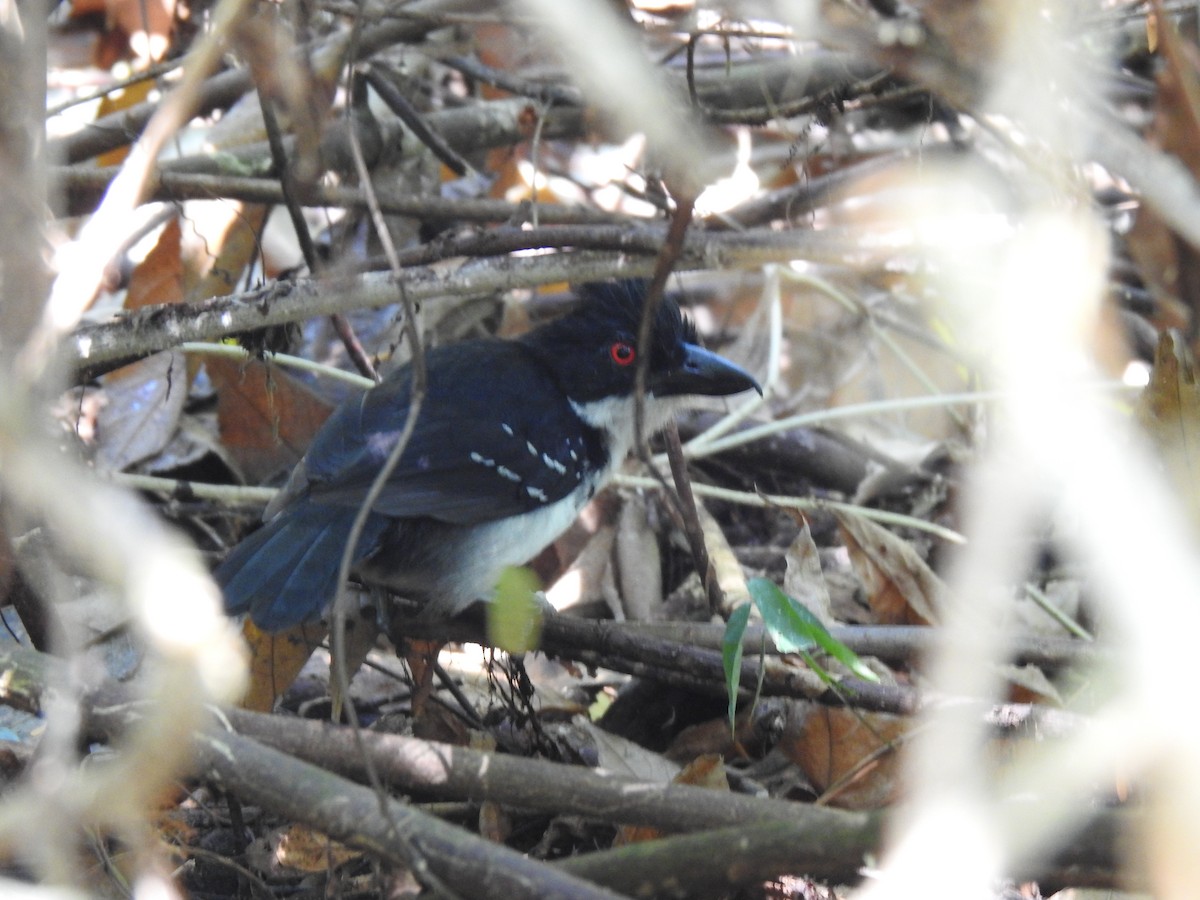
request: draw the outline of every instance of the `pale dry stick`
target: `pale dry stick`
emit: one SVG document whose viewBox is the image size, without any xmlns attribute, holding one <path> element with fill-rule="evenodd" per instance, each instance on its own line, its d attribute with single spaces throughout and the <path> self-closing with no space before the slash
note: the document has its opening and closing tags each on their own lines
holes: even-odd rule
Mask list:
<svg viewBox="0 0 1200 900">
<path fill-rule="evenodd" d="M 762 394 L 753 396 L 709 428 L 689 441 L 684 446 L 685 457 L 694 458 L 711 442 L 725 435 L 743 421 L 768 404 L 778 385 L 781 371 L 782 345 L 782 309 L 777 267 L 769 264 L 766 268 L 766 283 L 764 295 L 768 310 L 768 353 Z M 659 454 L 654 461 L 657 466 L 665 463 L 665 454 Z"/>
<path fill-rule="evenodd" d="M 177 347 L 184 352 L 215 356 L 222 356 L 244 361 L 258 359 L 284 367 L 315 374 L 365 390 L 375 387 L 374 381 L 356 373 L 294 355 L 265 350 L 252 353 L 242 346 L 231 344 L 219 344 L 204 342 L 184 342 Z"/>
<path fill-rule="evenodd" d="M 113 472 L 99 474 L 100 478 L 125 489 L 159 494 L 169 497 L 186 497 L 217 502 L 228 507 L 264 508 L 280 493 L 278 488 L 198 482 L 132 473 Z"/>
<path fill-rule="evenodd" d="M 965 544 L 967 539 L 961 534 L 932 522 L 898 513 L 820 498 L 806 498 L 743 492 L 695 482 L 693 488 L 695 495 L 751 507 L 762 508 L 776 507 L 805 510 L 820 510 L 824 509 L 848 512 L 882 524 L 911 528 L 925 532 L 952 543 Z M 618 486 L 641 490 L 661 488 L 662 484 L 650 477 L 617 473 L 612 482 Z"/>
<path fill-rule="evenodd" d="M 539 201 L 539 158 L 547 111 L 544 104 L 538 103 L 536 107 L 536 122 L 533 134 L 530 141 L 530 159 L 531 173 L 530 196 L 530 222 L 533 228 L 539 228 L 542 205 Z"/>
<path fill-rule="evenodd" d="M 174 347 L 184 340 L 206 341 L 217 337 L 325 315 L 338 310 L 385 307 L 396 303 L 398 290 L 396 278 L 389 272 L 373 272 L 354 277 L 324 280 L 307 278 L 292 282 L 278 282 L 259 289 L 185 305 L 145 308 L 116 321 L 79 327 L 67 349 L 68 362 L 79 367 L 124 361 Z M 654 259 L 607 252 L 576 251 L 527 257 L 472 260 L 455 269 L 424 267 L 405 270 L 401 284 L 414 303 L 434 304 L 454 297 L 473 296 L 571 280 L 590 281 L 613 277 L 644 277 L 653 270 Z"/>
<path fill-rule="evenodd" d="M 842 419 L 877 415 L 890 412 L 932 408 L 957 404 L 996 403 L 1012 399 L 1012 395 L 1000 390 L 992 390 L 874 401 L 795 415 L 749 429 L 712 442 L 692 456 L 698 458 L 711 455 L 796 428 L 819 425 Z M 1097 378 L 1092 382 L 1075 386 L 1074 391 L 1080 397 L 1097 392 L 1130 392 L 1138 389 L 1121 383 L 1106 381 Z"/>
<path fill-rule="evenodd" d="M 695 482 L 692 487 L 697 496 L 757 508 L 773 507 L 806 510 L 835 510 L 849 512 L 882 524 L 905 527 L 925 532 L 952 543 L 961 544 L 967 541 L 962 534 L 928 521 L 898 513 L 820 498 L 805 498 L 740 491 Z M 101 477 L 114 484 L 128 488 L 171 496 L 187 496 L 216 501 L 229 506 L 265 506 L 279 493 L 278 488 L 215 484 L 128 473 L 109 473 Z M 619 473 L 614 478 L 614 485 L 636 490 L 661 489 L 662 483 L 653 478 Z"/>
<path fill-rule="evenodd" d="M 1072 635 L 1082 640 L 1090 642 L 1095 640 L 1094 636 L 1074 619 L 1061 609 L 1057 607 L 1043 591 L 1031 582 L 1026 582 L 1022 587 L 1031 600 L 1045 613 L 1053 619 Z"/>
</svg>

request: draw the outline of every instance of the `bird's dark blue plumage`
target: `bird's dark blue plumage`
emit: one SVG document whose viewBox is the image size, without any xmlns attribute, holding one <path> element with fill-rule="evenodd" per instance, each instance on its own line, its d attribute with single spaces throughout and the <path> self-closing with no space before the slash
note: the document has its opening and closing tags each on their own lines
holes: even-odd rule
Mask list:
<svg viewBox="0 0 1200 900">
<path fill-rule="evenodd" d="M 513 341 L 479 340 L 438 348 L 427 353 L 427 392 L 409 442 L 371 512 L 354 556 L 357 574 L 450 613 L 488 595 L 501 568 L 527 561 L 563 531 L 590 497 L 606 483 L 632 447 L 634 357 L 644 294 L 641 284 L 628 282 L 585 287 L 582 309 Z M 410 406 L 411 370 L 405 365 L 372 390 L 341 405 L 323 425 L 280 497 L 268 508 L 268 522 L 236 547 L 217 571 L 230 614 L 246 614 L 269 632 L 320 619 L 334 596 L 339 563 L 356 511 L 402 432 Z M 686 393 L 721 395 L 757 386 L 749 375 L 694 344 L 694 333 L 673 302 L 663 302 L 656 319 L 648 378 L 647 429 L 659 428 L 674 408 L 668 399 Z"/>
</svg>

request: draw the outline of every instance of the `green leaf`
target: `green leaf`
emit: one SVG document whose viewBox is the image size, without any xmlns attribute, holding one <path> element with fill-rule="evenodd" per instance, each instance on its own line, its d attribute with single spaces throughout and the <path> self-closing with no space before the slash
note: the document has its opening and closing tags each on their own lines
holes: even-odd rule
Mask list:
<svg viewBox="0 0 1200 900">
<path fill-rule="evenodd" d="M 853 651 L 835 639 L 813 614 L 792 598 L 782 592 L 777 585 L 765 578 L 753 578 L 746 583 L 750 594 L 763 616 L 764 624 L 781 653 L 793 652 L 806 654 L 818 647 L 829 655 L 841 662 L 857 676 L 867 681 L 877 682 L 878 678 Z"/>
<path fill-rule="evenodd" d="M 536 575 L 527 567 L 507 567 L 501 574 L 496 586 L 492 603 L 488 607 L 488 636 L 491 644 L 513 654 L 524 653 L 535 649 L 539 646 L 542 624 L 542 611 L 535 594 L 540 587 Z"/>
<path fill-rule="evenodd" d="M 744 603 L 735 609 L 728 619 L 722 642 L 722 656 L 727 689 L 729 696 L 728 714 L 732 734 L 735 728 L 737 693 L 740 685 L 741 665 L 743 654 L 742 642 L 751 609 L 750 604 Z"/>
</svg>

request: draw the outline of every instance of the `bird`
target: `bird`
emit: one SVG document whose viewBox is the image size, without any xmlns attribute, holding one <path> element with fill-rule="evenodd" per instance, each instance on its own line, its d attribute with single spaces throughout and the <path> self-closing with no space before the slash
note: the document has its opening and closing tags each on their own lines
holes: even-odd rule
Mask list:
<svg viewBox="0 0 1200 900">
<path fill-rule="evenodd" d="M 427 389 L 406 446 L 370 510 L 352 557 L 354 577 L 423 604 L 423 611 L 450 618 L 490 596 L 503 569 L 528 562 L 569 527 L 586 503 L 610 481 L 635 444 L 635 378 L 639 354 L 638 335 L 648 287 L 642 280 L 592 282 L 578 288 L 579 308 L 513 339 L 485 338 L 436 347 L 426 353 Z M 214 573 L 230 616 L 245 616 L 269 634 L 320 621 L 336 598 L 340 561 L 359 507 L 401 436 L 411 405 L 413 370 L 408 364 L 398 367 L 373 388 L 337 407 L 319 430 L 284 488 L 264 512 L 264 524 L 236 545 Z M 726 396 L 761 387 L 748 372 L 698 344 L 695 327 L 672 298 L 664 297 L 656 310 L 651 335 L 643 410 L 643 431 L 648 437 L 666 424 L 689 395 Z"/>
</svg>

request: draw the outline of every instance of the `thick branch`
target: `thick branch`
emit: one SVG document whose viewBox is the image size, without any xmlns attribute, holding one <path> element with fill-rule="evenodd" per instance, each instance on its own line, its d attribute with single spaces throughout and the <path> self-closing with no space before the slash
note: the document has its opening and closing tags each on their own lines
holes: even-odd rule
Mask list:
<svg viewBox="0 0 1200 900">
<path fill-rule="evenodd" d="M 243 800 L 314 828 L 342 842 L 414 871 L 419 878 L 423 867 L 460 896 L 496 898 L 591 898 L 611 900 L 617 895 L 501 845 L 483 839 L 400 802 L 381 798 L 370 790 L 235 733 L 212 733 L 195 741 L 197 768 L 213 773 L 224 788 Z"/>
<path fill-rule="evenodd" d="M 196 303 L 146 308 L 107 322 L 78 328 L 64 355 L 76 368 L 99 368 L 136 359 L 188 341 L 220 339 L 224 336 L 353 309 L 381 307 L 398 302 L 405 291 L 415 303 L 453 296 L 481 295 L 563 281 L 582 282 L 613 277 L 644 277 L 652 272 L 654 259 L 584 251 L 527 257 L 488 258 L 469 262 L 456 269 L 410 268 L 399 285 L 388 274 L 370 273 L 336 282 L 305 279 Z M 762 232 L 697 236 L 689 240 L 680 269 L 710 268 L 773 260 L 805 259 L 838 262 L 861 250 L 845 234 L 831 231 L 794 233 Z M 653 239 L 645 250 L 653 252 Z"/>
<path fill-rule="evenodd" d="M 147 182 L 147 200 L 166 202 L 223 198 L 253 203 L 278 204 L 283 202 L 282 190 L 277 179 L 219 174 L 184 173 L 158 169 Z M 487 199 L 459 200 L 430 196 L 414 196 L 410 190 L 377 184 L 375 191 L 382 212 L 413 217 L 432 222 L 502 222 L 525 217 L 522 206 L 504 201 Z M 120 168 L 52 167 L 49 178 L 66 194 L 68 208 L 62 212 L 72 215 L 92 210 Z M 298 185 L 297 195 L 304 205 L 317 207 L 366 208 L 365 192 L 362 188 L 311 184 Z M 612 223 L 625 218 L 582 207 L 548 204 L 539 209 L 539 220 L 544 224 Z"/>
</svg>

